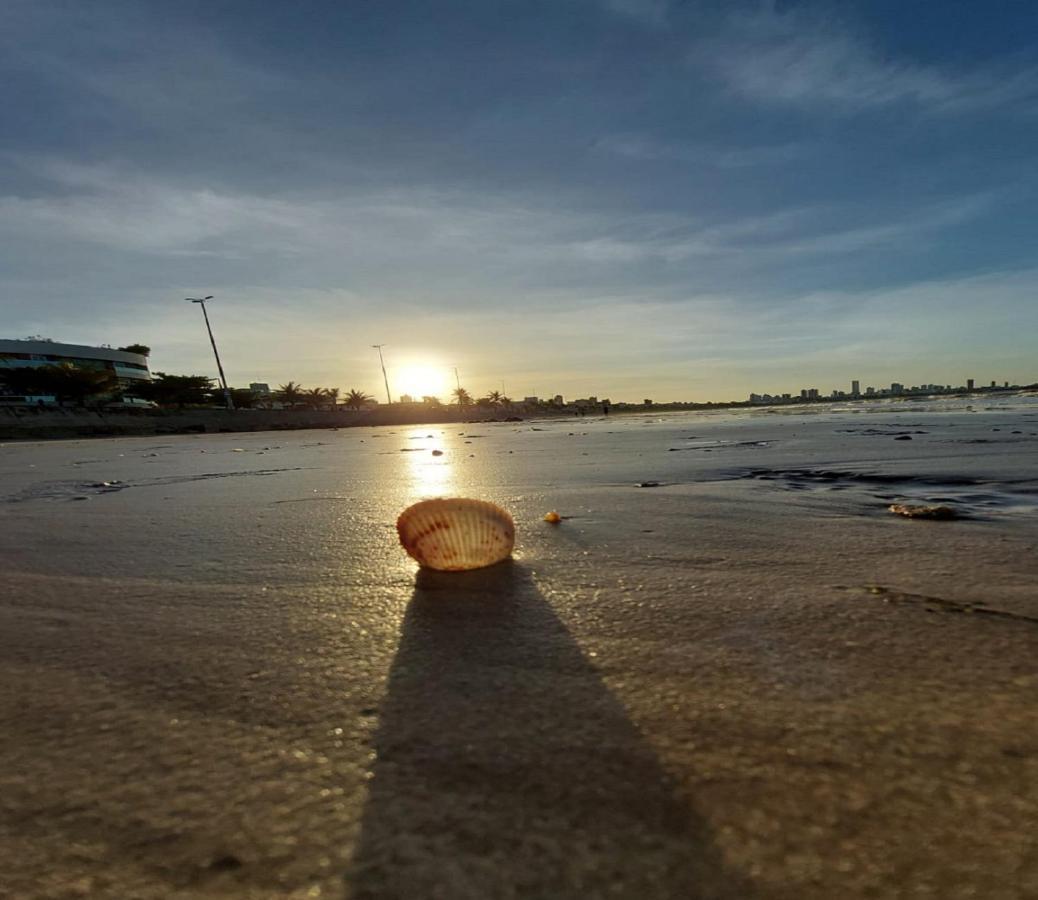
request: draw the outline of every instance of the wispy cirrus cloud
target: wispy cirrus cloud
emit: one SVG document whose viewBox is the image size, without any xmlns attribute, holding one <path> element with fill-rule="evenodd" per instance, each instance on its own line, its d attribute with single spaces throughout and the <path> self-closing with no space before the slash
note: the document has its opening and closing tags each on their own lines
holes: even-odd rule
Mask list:
<svg viewBox="0 0 1038 900">
<path fill-rule="evenodd" d="M 715 223 L 671 222 L 641 223 L 623 233 L 597 237 L 572 244 L 572 250 L 592 261 L 627 263 L 652 259 L 670 263 L 699 259 L 738 257 L 741 267 L 789 262 L 809 257 L 859 253 L 872 249 L 918 248 L 945 229 L 963 224 L 989 210 L 997 198 L 994 193 L 982 193 L 936 203 L 901 214 L 888 214 L 878 221 L 864 212 L 835 207 L 809 207 Z"/>
<path fill-rule="evenodd" d="M 281 200 L 258 196 L 234 195 L 202 186 L 182 187 L 111 165 L 89 165 L 55 160 L 30 166 L 51 190 L 43 195 L 0 195 L 0 233 L 54 243 L 69 240 L 104 246 L 120 252 L 184 256 L 197 255 L 236 258 L 286 247 L 286 242 L 305 225 L 299 208 Z"/>
<path fill-rule="evenodd" d="M 804 142 L 791 142 L 745 146 L 712 146 L 701 143 L 658 138 L 650 135 L 634 133 L 608 135 L 597 142 L 596 147 L 599 151 L 634 160 L 657 161 L 670 161 L 711 166 L 723 169 L 736 169 L 758 166 L 778 165 L 803 159 L 813 152 L 812 146 Z"/>
<path fill-rule="evenodd" d="M 318 266 L 332 283 L 350 273 L 354 278 L 381 269 L 411 269 L 440 274 L 456 290 L 459 272 L 505 273 L 517 286 L 552 265 L 564 282 L 569 268 L 577 267 L 588 284 L 614 277 L 616 271 L 662 263 L 671 268 L 669 282 L 680 281 L 687 266 L 719 275 L 736 265 L 744 274 L 756 267 L 792 264 L 799 260 L 914 246 L 986 212 L 998 195 L 978 193 L 897 212 L 834 204 L 797 207 L 739 215 L 599 212 L 559 205 L 517 204 L 509 195 L 400 189 L 343 190 L 335 196 L 283 195 L 237 192 L 111 165 L 89 165 L 53 160 L 22 163 L 49 187 L 41 196 L 0 195 L 0 233 L 44 246 L 69 241 L 106 247 L 114 252 L 155 257 L 214 257 L 226 259 L 243 272 L 277 258 L 282 270 L 314 271 Z M 656 274 L 659 285 L 668 294 L 671 287 Z"/>
<path fill-rule="evenodd" d="M 1021 105 L 1032 113 L 1038 110 L 1038 65 L 1024 60 L 993 62 L 973 67 L 953 69 L 884 53 L 866 36 L 832 19 L 796 10 L 782 13 L 768 10 L 759 13 L 733 15 L 719 36 L 698 46 L 692 59 L 720 78 L 733 92 L 754 100 L 803 106 L 820 103 L 852 110 L 906 103 L 936 113 L 972 112 Z"/>
</svg>

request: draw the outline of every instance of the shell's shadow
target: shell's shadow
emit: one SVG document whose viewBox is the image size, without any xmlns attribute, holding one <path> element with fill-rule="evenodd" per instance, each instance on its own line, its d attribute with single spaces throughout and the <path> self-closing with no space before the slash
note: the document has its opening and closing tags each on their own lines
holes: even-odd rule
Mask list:
<svg viewBox="0 0 1038 900">
<path fill-rule="evenodd" d="M 498 898 L 527 897 L 750 898 L 754 892 L 742 878 L 725 869 L 708 829 L 677 791 L 653 752 L 520 564 L 508 563 L 463 575 L 420 572 L 403 624 L 401 639 L 380 713 L 374 774 L 356 854 L 347 878 L 355 898 Z"/>
</svg>

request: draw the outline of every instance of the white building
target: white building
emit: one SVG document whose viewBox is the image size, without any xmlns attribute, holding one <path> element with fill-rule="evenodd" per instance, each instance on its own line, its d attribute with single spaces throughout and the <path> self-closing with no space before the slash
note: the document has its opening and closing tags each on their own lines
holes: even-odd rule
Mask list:
<svg viewBox="0 0 1038 900">
<path fill-rule="evenodd" d="M 0 368 L 40 367 L 48 365 L 71 364 L 79 368 L 112 371 L 123 384 L 151 379 L 147 356 L 122 350 L 114 350 L 110 348 L 60 343 L 47 340 L 18 340 L 0 339 Z"/>
</svg>

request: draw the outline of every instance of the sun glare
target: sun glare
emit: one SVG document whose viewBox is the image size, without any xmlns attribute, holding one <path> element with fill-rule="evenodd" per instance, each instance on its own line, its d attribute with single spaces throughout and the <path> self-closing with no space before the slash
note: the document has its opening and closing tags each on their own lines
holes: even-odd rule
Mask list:
<svg viewBox="0 0 1038 900">
<path fill-rule="evenodd" d="M 396 384 L 393 393 L 398 396 L 406 394 L 418 400 L 426 396 L 435 396 L 444 402 L 448 401 L 451 385 L 447 367 L 422 364 L 406 365 L 396 374 L 395 379 Z"/>
</svg>

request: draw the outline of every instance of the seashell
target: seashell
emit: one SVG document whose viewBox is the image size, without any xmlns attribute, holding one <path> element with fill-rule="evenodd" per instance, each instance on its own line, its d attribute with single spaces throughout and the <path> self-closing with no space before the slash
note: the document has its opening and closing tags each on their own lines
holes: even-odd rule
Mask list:
<svg viewBox="0 0 1038 900">
<path fill-rule="evenodd" d="M 396 523 L 401 545 L 422 567 L 444 571 L 461 571 L 485 567 L 500 562 L 510 556 L 514 546 L 515 528 L 511 514 L 491 502 L 464 498 L 439 498 L 418 502 L 401 513 Z"/>
</svg>

